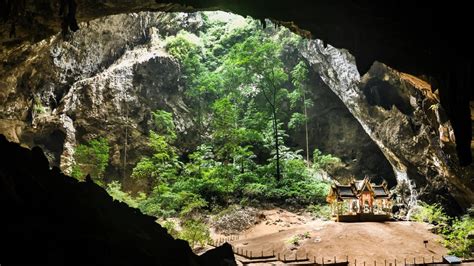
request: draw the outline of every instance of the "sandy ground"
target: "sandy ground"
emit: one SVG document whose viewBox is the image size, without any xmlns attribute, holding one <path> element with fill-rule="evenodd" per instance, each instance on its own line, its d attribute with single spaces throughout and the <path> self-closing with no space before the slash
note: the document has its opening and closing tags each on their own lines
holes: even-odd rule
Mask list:
<svg viewBox="0 0 474 266">
<path fill-rule="evenodd" d="M 324 258 L 326 262 L 333 261 L 335 256 L 337 261 L 348 260 L 353 263 L 356 259 L 361 266 L 365 260 L 366 265 L 375 265 L 374 260 L 379 265 L 384 265 L 386 259 L 387 265 L 394 264 L 395 258 L 399 264 L 406 259 L 408 263 L 413 261 L 422 262 L 423 258 L 428 262 L 434 256 L 436 261 L 440 261 L 441 257 L 447 254 L 447 250 L 442 246 L 440 237 L 430 232 L 427 224 L 408 222 L 393 222 L 377 223 L 373 222 L 355 223 L 339 223 L 328 221 L 314 220 L 307 216 L 293 213 L 279 209 L 263 211 L 266 218 L 256 225 L 238 235 L 238 240 L 229 241 L 233 246 L 241 251 L 260 255 L 263 251 L 264 255 L 281 253 L 279 257 L 294 258 L 295 254 L 300 258 L 308 256 L 312 260 L 316 259 L 319 263 Z M 297 246 L 288 241 L 298 234 L 306 234 L 310 237 L 299 241 Z M 224 236 L 213 233 L 214 240 Z M 428 241 L 425 248 L 424 240 Z M 271 265 L 269 264 L 257 264 L 261 265 Z"/>
</svg>

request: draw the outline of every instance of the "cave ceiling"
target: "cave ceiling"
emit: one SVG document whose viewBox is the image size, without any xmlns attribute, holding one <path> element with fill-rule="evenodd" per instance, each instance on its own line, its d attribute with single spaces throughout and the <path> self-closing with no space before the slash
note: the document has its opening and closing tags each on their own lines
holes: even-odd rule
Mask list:
<svg viewBox="0 0 474 266">
<path fill-rule="evenodd" d="M 470 148 L 472 133 L 469 101 L 474 100 L 474 91 L 472 87 L 472 67 L 471 20 L 472 9 L 468 7 L 469 2 L 453 1 L 409 1 L 405 0 L 373 1 L 362 0 L 350 1 L 307 1 L 301 0 L 281 1 L 229 0 L 170 0 L 162 1 L 146 0 L 142 1 L 104 0 L 0 0 L 0 53 L 12 49 L 25 42 L 38 41 L 67 28 L 74 30 L 78 28 L 76 22 L 86 22 L 92 19 L 113 14 L 143 11 L 173 11 L 222 10 L 250 16 L 259 19 L 269 18 L 291 28 L 303 35 L 320 39 L 336 47 L 348 49 L 357 59 L 357 66 L 361 74 L 366 73 L 374 61 L 380 61 L 398 70 L 420 76 L 429 81 L 435 89 L 439 89 L 442 104 L 450 117 L 456 135 L 457 149 L 461 164 L 468 165 L 473 161 Z"/>
</svg>

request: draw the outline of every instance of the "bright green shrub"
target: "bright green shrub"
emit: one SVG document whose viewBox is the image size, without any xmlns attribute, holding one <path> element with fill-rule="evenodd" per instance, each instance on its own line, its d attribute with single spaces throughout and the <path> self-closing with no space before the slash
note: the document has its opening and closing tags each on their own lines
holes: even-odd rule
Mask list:
<svg viewBox="0 0 474 266">
<path fill-rule="evenodd" d="M 416 208 L 412 210 L 412 214 L 410 218 L 411 220 L 419 222 L 426 222 L 432 224 L 438 225 L 442 225 L 442 226 L 446 225 L 448 221 L 448 217 L 444 212 L 443 208 L 438 204 L 433 204 L 431 205 L 423 202 L 419 202 L 419 206 L 415 207 Z"/>
<path fill-rule="evenodd" d="M 86 174 L 90 174 L 92 178 L 98 178 L 99 180 L 103 178 L 103 175 L 108 164 L 109 156 L 109 152 L 110 148 L 107 139 L 103 138 L 98 138 L 90 141 L 85 144 L 81 144 L 76 147 L 74 155 L 75 163 L 73 167 L 71 175 L 78 179 L 83 179 Z"/>
<path fill-rule="evenodd" d="M 196 245 L 203 246 L 211 241 L 210 234 L 209 230 L 207 226 L 204 222 L 197 220 L 190 219 L 183 222 L 182 226 L 183 230 L 179 234 L 179 238 L 187 241 L 192 248 L 196 248 Z"/>
<path fill-rule="evenodd" d="M 329 205 L 327 204 L 312 204 L 307 207 L 307 211 L 311 213 L 314 217 L 326 220 L 331 218 L 331 211 Z"/>
<path fill-rule="evenodd" d="M 175 239 L 179 237 L 179 233 L 177 229 L 176 230 L 176 225 L 173 221 L 169 220 L 165 220 L 164 222 L 160 223 L 161 226 L 167 230 L 168 234 L 169 234 Z"/>
<path fill-rule="evenodd" d="M 109 195 L 115 200 L 125 203 L 131 207 L 136 208 L 138 208 L 140 202 L 144 200 L 146 196 L 142 193 L 139 194 L 138 197 L 134 198 L 128 193 L 121 190 L 121 185 L 118 181 L 114 181 L 106 185 L 106 189 Z"/>
<path fill-rule="evenodd" d="M 263 199 L 267 197 L 268 195 L 268 191 L 269 189 L 267 185 L 259 183 L 252 183 L 245 185 L 245 186 L 243 190 L 243 195 L 248 197 L 251 198 Z"/>
<path fill-rule="evenodd" d="M 450 253 L 456 256 L 467 258 L 473 257 L 474 243 L 474 217 L 466 215 L 461 218 L 455 219 L 449 229 L 445 230 L 444 235 L 445 239 L 444 243 L 446 247 L 450 250 Z"/>
<path fill-rule="evenodd" d="M 323 154 L 319 149 L 315 149 L 313 153 L 313 166 L 316 170 L 321 169 L 325 170 L 326 171 L 330 170 L 331 168 L 338 167 L 341 163 L 341 159 L 337 157 L 330 154 Z"/>
</svg>

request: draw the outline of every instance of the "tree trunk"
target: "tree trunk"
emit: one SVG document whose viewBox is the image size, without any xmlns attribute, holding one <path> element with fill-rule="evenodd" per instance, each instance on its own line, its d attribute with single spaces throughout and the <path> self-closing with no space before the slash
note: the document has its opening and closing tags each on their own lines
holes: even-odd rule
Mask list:
<svg viewBox="0 0 474 266">
<path fill-rule="evenodd" d="M 273 125 L 275 142 L 276 156 L 276 178 L 277 182 L 281 180 L 280 158 L 279 149 L 278 127 L 277 122 L 277 116 L 275 108 L 273 108 Z"/>
<path fill-rule="evenodd" d="M 303 105 L 304 109 L 305 125 L 305 131 L 306 149 L 306 158 L 308 168 L 310 166 L 309 153 L 309 145 L 308 128 L 308 119 L 307 112 L 306 101 L 305 92 L 303 92 Z"/>
</svg>

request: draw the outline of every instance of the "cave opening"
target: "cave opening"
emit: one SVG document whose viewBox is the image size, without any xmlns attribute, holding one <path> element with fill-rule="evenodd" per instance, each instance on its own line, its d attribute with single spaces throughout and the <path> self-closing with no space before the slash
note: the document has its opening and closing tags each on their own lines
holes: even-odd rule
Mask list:
<svg viewBox="0 0 474 266">
<path fill-rule="evenodd" d="M 336 48 L 319 40 L 302 38 L 274 21 L 251 19 L 220 11 L 183 13 L 145 12 L 105 16 L 79 25 L 80 29 L 63 39 L 59 35 L 10 57 L 21 56 L 32 59 L 33 63 L 4 74 L 23 78 L 18 86 L 24 98 L 11 96 L 2 109 L 1 133 L 23 140 L 33 138 L 32 144 L 42 147 L 51 164 L 82 181 L 87 173 L 114 198 L 158 219 L 172 236 L 186 239 L 193 246 L 209 241 L 205 224 L 216 212 L 221 219 L 212 224 L 224 234 L 233 234 L 244 227 L 233 228 L 227 223 L 231 212 L 256 223 L 253 207 L 267 204 L 304 209 L 309 206 L 316 216 L 325 214 L 325 198 L 330 182 L 346 183 L 369 176 L 376 183 L 387 181 L 391 189 L 404 182 L 406 198 L 414 188 L 427 203 L 455 204 L 447 212 L 460 213 L 471 201 L 460 181 L 470 173 L 456 172 L 457 158 L 453 151 L 452 127 L 439 103 L 439 96 L 422 79 L 402 73 L 376 62 L 366 74 L 358 72 L 355 58 L 348 51 Z M 37 109 L 28 122 L 15 109 Z M 50 134 L 31 128 L 32 121 L 39 130 L 44 125 L 58 127 Z M 437 192 L 449 193 L 446 184 L 457 192 L 431 199 Z M 203 233 L 202 239 L 191 238 L 186 230 Z M 421 103 L 428 98 L 432 104 L 427 108 Z M 51 95 L 51 87 L 60 87 Z M 30 95 L 39 95 L 38 100 Z"/>
<path fill-rule="evenodd" d="M 50 133 L 42 135 L 43 133 L 33 137 L 34 146 L 38 146 L 42 148 L 46 155 L 51 166 L 59 166 L 61 159 L 60 157 L 63 152 L 63 146 L 65 139 L 66 135 L 62 130 L 56 129 Z"/>
</svg>

